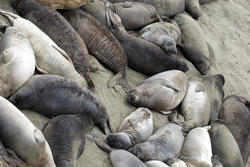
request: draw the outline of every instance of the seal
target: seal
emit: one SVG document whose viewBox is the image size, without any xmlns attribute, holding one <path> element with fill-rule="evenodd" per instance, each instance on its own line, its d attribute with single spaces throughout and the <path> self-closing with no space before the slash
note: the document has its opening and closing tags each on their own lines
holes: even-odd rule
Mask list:
<svg viewBox="0 0 250 167">
<path fill-rule="evenodd" d="M 109 119 L 105 106 L 86 88 L 85 88 L 73 81 L 59 76 L 53 75 L 35 75 L 20 89 L 9 100 L 20 109 L 27 109 L 31 110 L 48 117 L 59 116 L 57 115 L 84 114 L 90 116 L 93 120 L 94 124 L 100 128 L 105 134 L 111 131 Z"/>
<path fill-rule="evenodd" d="M 143 161 L 156 160 L 166 162 L 171 159 L 177 156 L 181 150 L 182 145 L 184 141 L 184 137 L 181 131 L 182 127 L 173 123 L 169 123 L 159 129 L 151 136 L 149 138 L 146 142 L 140 143 L 129 149 L 129 151 Z"/>
<path fill-rule="evenodd" d="M 61 11 L 61 13 L 78 33 L 85 43 L 91 55 L 95 56 L 100 62 L 113 72 L 115 73 L 115 77 L 111 78 L 108 84 L 108 87 L 113 87 L 117 84 L 120 84 L 124 89 L 127 93 L 131 89 L 127 81 L 127 57 L 124 50 L 119 42 L 109 30 L 96 19 L 92 16 L 86 12 L 80 9 L 75 10 Z"/>
<path fill-rule="evenodd" d="M 90 88 L 94 90 L 94 84 L 92 80 L 89 75 L 90 65 L 87 58 L 88 54 L 87 48 L 85 44 L 79 35 L 74 29 L 61 14 L 56 11 L 33 0 L 11 0 L 12 6 L 17 10 L 18 14 L 34 23 L 38 27 L 45 33 L 62 49 L 68 54 L 72 61 L 75 67 L 77 72 L 85 78 Z"/>
<path fill-rule="evenodd" d="M 75 9 L 90 2 L 92 0 L 56 0 L 58 1 L 50 0 L 37 0 L 40 2 L 43 4 L 44 4 L 54 9 Z"/>
<path fill-rule="evenodd" d="M 184 72 L 177 70 L 171 70 L 169 71 L 163 72 L 155 75 L 147 79 L 142 83 L 138 86 L 130 91 L 127 96 L 127 101 L 131 104 L 137 107 L 145 107 L 160 112 L 164 114 L 169 113 L 169 110 L 171 110 L 175 108 L 180 104 L 184 97 L 186 93 L 188 85 L 188 78 Z"/>
<path fill-rule="evenodd" d="M 163 22 L 163 21 L 151 24 L 145 27 L 139 31 L 140 36 L 141 38 L 151 42 L 159 46 L 166 51 L 170 53 L 177 53 L 176 43 L 177 44 L 179 44 L 181 40 L 181 31 L 179 27 L 174 20 L 171 20 L 171 22 Z"/>
<path fill-rule="evenodd" d="M 27 117 L 12 104 L 4 98 L 0 96 L 0 132 L 1 140 L 4 146 L 12 150 L 28 165 L 35 167 L 49 165 L 47 166 L 55 167 L 53 158 L 52 153 L 48 144 L 40 130 L 39 130 L 31 123 Z"/>
<path fill-rule="evenodd" d="M 199 0 L 185 0 L 185 8 L 186 12 L 190 14 L 194 19 L 198 19 L 202 14 L 202 10 L 200 5 Z"/>
<path fill-rule="evenodd" d="M 168 165 L 160 161 L 152 160 L 150 161 L 145 162 L 145 164 L 149 167 L 170 167 Z"/>
<path fill-rule="evenodd" d="M 250 104 L 250 100 L 249 100 L 245 97 L 233 95 L 231 95 L 224 99 L 222 108 L 221 119 L 224 120 L 224 121 L 234 137 L 238 145 L 241 152 L 244 163 L 245 164 L 247 163 L 250 152 L 250 110 L 249 112 Z"/>
<path fill-rule="evenodd" d="M 1 73 L 0 80 L 0 96 L 2 96 L 6 98 L 10 96 L 15 92 L 22 86 L 31 78 L 35 71 L 35 58 L 33 49 L 29 41 L 25 35 L 21 31 L 14 27 L 9 27 L 5 32 L 3 37 L 1 41 L 0 42 L 0 75 Z"/>
<path fill-rule="evenodd" d="M 110 29 L 115 36 L 120 42 L 124 49 L 128 59 L 128 66 L 136 71 L 150 76 L 153 75 L 169 70 L 174 70 L 172 69 L 179 70 L 184 71 L 184 72 L 188 70 L 187 64 L 179 60 L 175 57 L 167 53 L 159 47 L 150 42 L 147 41 L 137 37 L 131 35 L 127 33 L 125 29 L 122 25 L 120 20 L 118 16 L 108 9 L 107 10 L 107 19 L 110 24 L 109 25 Z"/>
<path fill-rule="evenodd" d="M 208 70 L 209 70 L 211 65 L 210 56 L 210 49 L 211 51 L 210 44 L 208 49 L 208 44 L 206 40 L 203 32 L 201 28 L 197 22 L 191 17 L 185 14 L 178 14 L 178 15 L 174 17 L 174 19 L 180 28 L 181 30 L 181 43 L 180 48 L 186 58 L 193 63 L 193 64 L 201 74 L 206 75 Z M 212 55 L 212 50 L 211 53 Z"/>
<path fill-rule="evenodd" d="M 213 167 L 223 167 L 223 164 L 221 162 L 219 157 L 215 155 L 214 157 L 213 155 L 211 160 L 212 160 Z"/>
<path fill-rule="evenodd" d="M 124 119 L 119 128 L 117 133 L 113 133 L 108 135 L 106 139 L 108 144 L 112 147 L 114 148 L 121 149 L 128 149 L 134 145 L 145 141 L 152 135 L 153 129 L 153 116 L 150 110 L 149 110 L 145 108 L 138 108 Z"/>
<path fill-rule="evenodd" d="M 71 60 L 67 54 L 60 48 L 43 32 L 35 25 L 31 22 L 25 19 L 24 19 L 17 15 L 1 10 L 0 9 L 0 13 L 7 17 L 10 21 L 14 27 L 18 28 L 29 40 L 33 48 L 35 54 L 36 62 L 36 68 L 39 72 L 47 74 L 52 74 L 59 75 L 66 78 L 71 79 L 85 86 L 87 85 L 86 82 L 83 77 L 80 76 L 76 71 Z M 6 29 L 8 27 L 1 27 Z"/>
<path fill-rule="evenodd" d="M 76 167 L 76 162 L 83 152 L 85 144 L 85 137 L 87 133 L 89 133 L 93 126 L 93 122 L 92 119 L 87 116 L 71 115 L 61 115 L 56 117 L 55 117 L 51 120 L 48 123 L 44 129 L 44 135 L 50 146 L 53 154 L 54 156 L 55 163 L 57 167 L 63 167 L 65 166 Z"/>
<path fill-rule="evenodd" d="M 224 167 L 244 167 L 244 163 L 238 146 L 232 134 L 223 121 L 219 120 L 217 120 L 211 123 L 211 128 L 209 131 L 210 136 L 211 140 L 213 155 L 217 155 L 220 159 Z"/>
</svg>

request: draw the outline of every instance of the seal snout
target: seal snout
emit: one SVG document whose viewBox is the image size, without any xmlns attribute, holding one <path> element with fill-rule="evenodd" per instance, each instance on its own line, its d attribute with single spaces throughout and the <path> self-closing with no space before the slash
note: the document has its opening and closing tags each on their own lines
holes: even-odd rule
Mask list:
<svg viewBox="0 0 250 167">
<path fill-rule="evenodd" d="M 128 103 L 133 104 L 137 104 L 137 103 L 139 99 L 137 95 L 133 92 L 131 93 L 130 93 L 127 95 L 127 99 Z"/>
<path fill-rule="evenodd" d="M 107 142 L 111 147 L 119 149 L 127 149 L 131 147 L 132 145 L 132 144 L 128 136 L 124 134 L 120 133 L 113 133 L 109 135 L 108 135 L 106 139 Z"/>
</svg>

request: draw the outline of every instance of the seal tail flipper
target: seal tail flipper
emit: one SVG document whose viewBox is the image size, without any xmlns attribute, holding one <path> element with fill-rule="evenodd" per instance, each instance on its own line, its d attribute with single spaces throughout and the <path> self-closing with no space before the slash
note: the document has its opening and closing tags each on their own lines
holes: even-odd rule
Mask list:
<svg viewBox="0 0 250 167">
<path fill-rule="evenodd" d="M 128 83 L 127 80 L 126 70 L 122 71 L 121 71 L 114 75 L 108 82 L 108 88 L 114 88 L 117 84 L 118 86 L 118 84 L 122 86 L 125 92 L 128 93 L 131 89 L 131 88 Z"/>
</svg>

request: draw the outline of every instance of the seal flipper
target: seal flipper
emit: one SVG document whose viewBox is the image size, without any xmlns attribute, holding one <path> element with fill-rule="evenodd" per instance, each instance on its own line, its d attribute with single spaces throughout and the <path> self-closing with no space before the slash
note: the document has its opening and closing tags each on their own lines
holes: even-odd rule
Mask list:
<svg viewBox="0 0 250 167">
<path fill-rule="evenodd" d="M 71 59 L 64 50 L 63 50 L 57 46 L 52 45 L 52 47 L 58 51 L 60 54 L 61 52 L 61 56 L 62 55 L 69 61 L 73 64 L 72 60 Z"/>
<path fill-rule="evenodd" d="M 77 159 L 80 158 L 80 157 L 82 154 L 84 150 L 85 144 L 85 138 L 84 138 L 81 143 L 78 149 L 77 158 Z"/>
<path fill-rule="evenodd" d="M 109 153 L 113 150 L 112 149 L 106 142 L 105 144 L 106 138 L 105 139 L 101 139 L 103 140 L 101 141 L 100 137 L 94 136 L 94 139 L 96 144 L 98 148 L 105 152 Z"/>
<path fill-rule="evenodd" d="M 114 75 L 108 82 L 108 88 L 114 88 L 117 84 L 118 86 L 118 84 L 122 86 L 125 92 L 127 93 L 131 91 L 131 87 L 129 85 L 127 81 L 126 75 L 126 71 L 124 70 L 125 71 L 121 71 Z"/>
<path fill-rule="evenodd" d="M 15 19 L 20 18 L 21 18 L 21 17 L 15 14 L 2 9 L 0 9 L 0 14 L 5 15 L 3 16 L 7 17 L 8 20 L 13 24 Z"/>
<path fill-rule="evenodd" d="M 39 67 L 37 63 L 36 62 L 36 67 L 39 72 L 43 74 L 48 74 L 48 72 Z"/>
</svg>

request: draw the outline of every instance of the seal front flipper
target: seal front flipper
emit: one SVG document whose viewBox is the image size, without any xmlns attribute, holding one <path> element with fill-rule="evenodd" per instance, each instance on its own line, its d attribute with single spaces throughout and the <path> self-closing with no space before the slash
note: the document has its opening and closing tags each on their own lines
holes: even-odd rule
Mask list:
<svg viewBox="0 0 250 167">
<path fill-rule="evenodd" d="M 36 62 L 36 67 L 39 72 L 43 74 L 48 74 L 48 72 L 39 67 L 37 63 Z"/>
<path fill-rule="evenodd" d="M 80 158 L 80 157 L 82 154 L 84 150 L 85 144 L 85 139 L 83 139 L 78 149 L 77 158 L 77 159 Z"/>
<path fill-rule="evenodd" d="M 22 18 L 21 17 L 13 13 L 7 11 L 3 9 L 0 9 L 0 14 L 5 15 L 3 16 L 7 17 L 7 18 L 13 25 L 14 20 L 18 18 Z"/>
<path fill-rule="evenodd" d="M 122 86 L 125 92 L 128 93 L 131 89 L 131 88 L 128 83 L 126 77 L 126 71 L 120 71 L 111 78 L 108 83 L 108 88 L 114 88 L 117 84 L 118 86 L 118 84 Z"/>
<path fill-rule="evenodd" d="M 71 59 L 64 50 L 63 50 L 57 46 L 52 45 L 53 48 L 57 50 L 57 51 L 61 53 L 61 55 L 62 55 L 69 61 L 73 64 L 73 63 Z"/>
</svg>

